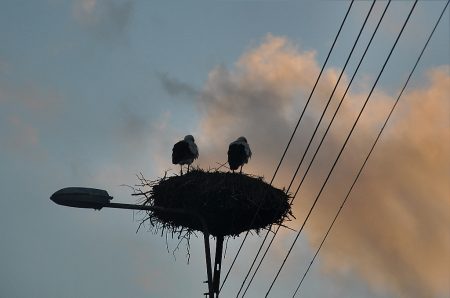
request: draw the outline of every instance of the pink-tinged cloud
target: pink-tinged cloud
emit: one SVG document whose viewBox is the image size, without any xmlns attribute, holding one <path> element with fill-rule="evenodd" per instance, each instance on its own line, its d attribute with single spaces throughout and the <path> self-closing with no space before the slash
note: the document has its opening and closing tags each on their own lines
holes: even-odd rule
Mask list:
<svg viewBox="0 0 450 298">
<path fill-rule="evenodd" d="M 73 9 L 72 13 L 74 18 L 81 26 L 85 28 L 97 38 L 106 41 L 114 41 L 126 35 L 128 26 L 131 20 L 133 10 L 134 2 L 129 0 L 77 0 L 73 2 Z"/>
<path fill-rule="evenodd" d="M 364 277 L 373 288 L 401 297 L 430 297 L 448 294 L 449 289 L 450 259 L 450 192 L 449 188 L 450 144 L 449 102 L 450 86 L 449 66 L 431 70 L 422 86 L 410 86 L 381 139 L 321 255 L 327 270 L 332 274 L 347 270 Z M 284 38 L 269 35 L 261 45 L 244 53 L 232 70 L 222 67 L 212 70 L 198 98 L 198 104 L 201 115 L 200 126 L 196 139 L 200 149 L 200 165 L 214 167 L 217 162 L 225 162 L 228 143 L 242 135 L 246 136 L 254 154 L 245 171 L 270 177 L 281 154 L 320 69 L 313 52 L 304 51 Z M 307 232 L 313 248 L 317 246 L 364 159 L 397 94 L 393 94 L 377 89 L 327 186 L 307 227 Z M 314 199 L 369 91 L 366 79 L 351 89 L 305 182 L 294 205 L 295 214 L 298 220 L 293 226 L 297 228 Z M 302 123 L 276 183 L 280 188 L 287 185 L 334 85 L 340 70 L 332 69 L 325 72 Z M 332 103 L 340 99 L 343 91 L 340 87 Z M 345 76 L 340 86 L 346 86 Z M 299 176 L 305 171 L 303 166 Z"/>
<path fill-rule="evenodd" d="M 30 123 L 25 119 L 18 115 L 9 115 L 5 121 L 0 122 L 5 126 L 2 137 L 0 140 L 0 148 L 2 148 L 2 153 L 6 155 L 18 156 L 19 155 L 23 157 L 22 161 L 33 162 L 40 162 L 48 160 L 48 155 L 41 142 L 40 133 L 39 129 Z"/>
<path fill-rule="evenodd" d="M 42 134 L 46 126 L 52 124 L 58 119 L 64 107 L 64 100 L 59 91 L 51 89 L 42 88 L 34 84 L 6 85 L 0 83 L 0 111 L 5 116 L 0 118 L 1 132 L 0 147 L 8 154 L 25 156 L 30 160 L 39 161 L 45 161 L 48 157 L 45 145 L 42 141 Z"/>
<path fill-rule="evenodd" d="M 37 118 L 47 118 L 58 114 L 64 105 L 63 95 L 57 90 L 45 88 L 32 83 L 27 83 L 16 86 L 11 86 L 4 84 L 0 84 L 0 107 L 5 111 L 17 109 L 24 113 L 32 114 Z"/>
<path fill-rule="evenodd" d="M 38 130 L 34 127 L 29 124 L 25 123 L 22 119 L 17 116 L 11 116 L 8 122 L 9 124 L 15 132 L 14 136 L 11 141 L 13 142 L 9 145 L 13 148 L 18 149 L 26 147 L 33 147 L 38 145 L 39 141 Z"/>
<path fill-rule="evenodd" d="M 324 253 L 328 265 L 332 269 L 341 268 L 347 264 L 355 263 L 355 269 L 374 285 L 390 289 L 401 297 L 432 297 L 449 294 L 450 254 L 450 235 L 447 230 L 450 225 L 450 188 L 449 184 L 450 148 L 450 106 L 448 100 L 450 92 L 450 79 L 448 66 L 430 71 L 427 83 L 406 93 L 391 124 L 383 137 L 358 184 L 356 189 Z M 333 215 L 336 209 L 332 207 L 343 195 L 334 198 L 330 195 L 329 203 L 325 204 L 313 221 L 313 227 L 318 228 Z M 352 167 L 361 161 L 350 161 L 348 165 Z"/>
</svg>

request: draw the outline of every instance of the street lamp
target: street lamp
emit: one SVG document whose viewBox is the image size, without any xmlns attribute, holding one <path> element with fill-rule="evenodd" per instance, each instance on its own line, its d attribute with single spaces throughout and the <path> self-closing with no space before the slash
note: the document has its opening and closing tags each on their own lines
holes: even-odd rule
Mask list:
<svg viewBox="0 0 450 298">
<path fill-rule="evenodd" d="M 106 205 L 109 204 L 112 199 L 109 195 L 107 191 L 98 189 L 91 188 L 77 187 L 68 187 L 57 191 L 49 198 L 57 204 L 65 206 L 81 208 L 91 208 L 97 210 L 99 210 Z"/>
<path fill-rule="evenodd" d="M 184 214 L 197 218 L 200 222 L 203 228 L 205 250 L 208 284 L 208 293 L 204 293 L 211 298 L 214 298 L 214 293 L 216 293 L 218 298 L 220 270 L 216 269 L 220 267 L 221 262 L 217 260 L 218 257 L 221 258 L 221 252 L 222 248 L 220 246 L 220 255 L 216 252 L 216 262 L 214 269 L 214 281 L 213 279 L 211 263 L 211 258 L 209 240 L 209 233 L 206 222 L 198 213 L 188 210 L 168 208 L 153 206 L 140 205 L 117 203 L 113 203 L 109 202 L 114 198 L 105 190 L 80 187 L 67 187 L 57 191 L 49 198 L 55 203 L 59 205 L 79 208 L 83 208 L 99 210 L 105 207 L 107 208 L 128 209 L 136 210 L 157 211 L 162 212 Z"/>
</svg>

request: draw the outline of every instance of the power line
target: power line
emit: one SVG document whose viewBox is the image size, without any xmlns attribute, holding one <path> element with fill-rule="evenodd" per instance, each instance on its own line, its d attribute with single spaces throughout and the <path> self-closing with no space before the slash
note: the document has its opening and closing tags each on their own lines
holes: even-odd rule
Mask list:
<svg viewBox="0 0 450 298">
<path fill-rule="evenodd" d="M 380 77 L 384 70 L 386 65 L 389 60 L 394 49 L 397 44 L 400 37 L 401 36 L 406 25 L 409 20 L 412 13 L 413 12 L 418 0 L 415 1 L 401 29 L 399 34 L 396 39 L 394 44 L 390 51 L 388 56 L 382 67 L 382 68 L 375 81 L 363 106 L 344 143 L 336 159 L 333 164 L 331 169 L 326 178 L 307 215 L 289 250 L 269 288 L 266 293 L 265 297 L 267 297 L 271 290 L 287 260 L 295 244 L 316 204 L 324 188 L 340 157 L 359 119 L 366 106 L 368 101 L 374 90 L 377 84 Z"/>
<path fill-rule="evenodd" d="M 358 42 L 364 28 L 371 13 L 373 8 L 376 1 L 373 1 L 371 6 L 367 14 L 358 34 L 354 43 L 341 71 L 337 81 L 335 85 L 323 111 L 318 122 L 310 139 L 299 163 L 294 174 L 286 191 L 288 193 L 295 179 L 307 153 L 326 112 L 335 92 L 344 73 L 349 61 Z M 271 240 L 257 266 L 242 296 L 243 298 L 247 291 L 262 263 L 270 247 L 280 228 L 280 226 L 278 226 Z M 239 295 L 258 257 L 272 227 L 272 224 L 266 233 L 266 234 L 254 259 L 250 268 L 247 273 L 236 297 Z M 295 197 L 295 195 L 290 202 L 291 205 Z M 361 59 L 364 59 L 364 54 L 363 56 Z M 370 39 L 369 46 L 371 42 Z"/>
<path fill-rule="evenodd" d="M 363 60 L 372 41 L 379 26 L 388 6 L 390 2 L 389 1 L 387 6 L 386 6 L 382 16 L 379 21 L 375 30 L 361 58 L 343 95 L 326 130 L 322 137 L 322 138 L 307 168 L 297 189 L 293 196 L 293 197 L 290 203 L 292 204 L 297 195 L 300 188 L 309 171 L 314 160 L 333 122 L 352 83 Z M 267 248 L 266 249 L 264 254 L 260 261 L 256 270 L 257 271 L 266 255 L 278 232 L 281 226 L 278 226 Z M 253 279 L 256 273 L 255 271 L 251 279 Z"/>
<path fill-rule="evenodd" d="M 362 172 L 379 139 L 387 124 L 393 112 L 397 105 L 399 100 L 403 93 L 422 56 L 430 41 L 450 1 L 448 0 L 439 17 L 425 44 L 412 69 L 410 72 L 408 77 L 388 115 L 372 146 L 357 174 L 340 207 L 337 212 L 326 233 L 307 268 L 302 277 L 292 297 L 295 297 L 311 267 L 322 247 L 334 225 L 352 191 Z"/>
<path fill-rule="evenodd" d="M 292 133 L 285 149 L 279 162 L 273 175 L 269 185 L 273 185 L 272 184 L 284 158 L 296 132 L 298 128 L 302 118 L 313 94 L 320 78 L 327 63 L 331 53 L 336 43 L 337 39 L 346 20 L 350 10 L 355 0 L 352 0 L 345 15 L 345 16 L 335 37 L 331 47 L 328 53 L 324 63 L 320 71 L 313 88 L 310 93 L 307 101 Z M 247 231 L 242 242 L 241 243 L 235 256 L 230 266 L 219 290 L 219 294 L 222 289 L 234 265 L 248 236 L 249 231 Z M 252 224 L 253 223 L 261 207 L 263 202 L 258 206 L 258 207 L 252 220 Z M 263 200 L 266 198 L 263 196 Z"/>
</svg>

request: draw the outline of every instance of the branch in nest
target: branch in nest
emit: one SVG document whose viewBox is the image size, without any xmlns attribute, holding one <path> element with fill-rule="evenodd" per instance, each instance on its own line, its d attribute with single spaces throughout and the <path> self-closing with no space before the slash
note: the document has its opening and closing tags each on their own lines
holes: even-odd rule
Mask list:
<svg viewBox="0 0 450 298">
<path fill-rule="evenodd" d="M 280 224 L 292 214 L 288 194 L 264 182 L 262 177 L 211 170 L 207 171 L 197 168 L 184 175 L 167 177 L 167 170 L 163 178 L 151 181 L 146 179 L 141 172 L 137 177 L 140 183 L 133 188 L 134 196 L 142 198 L 141 203 L 145 205 L 173 209 L 184 210 L 201 215 L 209 231 L 212 236 L 220 236 L 237 237 L 242 231 L 252 230 L 259 234 L 260 230 L 274 224 Z M 155 210 L 147 212 L 147 217 L 141 220 L 141 225 L 148 220 L 152 230 L 168 237 L 168 233 L 179 238 L 180 243 L 184 240 L 189 241 L 192 234 L 196 231 L 203 232 L 203 226 L 199 219 L 188 214 L 164 212 Z M 174 251 L 178 250 L 180 244 L 178 244 Z"/>
</svg>

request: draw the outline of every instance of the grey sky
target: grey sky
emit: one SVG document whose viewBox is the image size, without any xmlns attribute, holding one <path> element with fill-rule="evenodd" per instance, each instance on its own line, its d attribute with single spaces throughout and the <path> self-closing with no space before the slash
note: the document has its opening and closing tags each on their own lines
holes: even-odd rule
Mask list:
<svg viewBox="0 0 450 298">
<path fill-rule="evenodd" d="M 3 0 L 0 11 L 0 233 L 0 297 L 199 297 L 206 290 L 202 238 L 191 240 L 191 261 L 187 266 L 184 245 L 173 256 L 172 252 L 178 241 L 169 239 L 169 253 L 164 238 L 142 230 L 136 233 L 139 215 L 124 210 L 104 210 L 97 212 L 56 206 L 48 199 L 54 191 L 67 186 L 83 186 L 107 189 L 115 201 L 135 203 L 128 188 L 120 185 L 138 182 L 134 175 L 141 172 L 148 178 L 162 177 L 164 169 L 174 168 L 170 163 L 170 151 L 173 143 L 188 133 L 202 131 L 200 126 L 208 116 L 204 114 L 197 95 L 211 82 L 209 76 L 218 66 L 233 71 L 240 57 L 263 43 L 268 34 L 285 37 L 303 51 L 315 51 L 317 64 L 321 65 L 349 3 L 345 1 L 134 1 L 79 0 L 13 1 Z M 384 91 L 398 90 L 445 1 L 420 1 L 411 24 L 392 59 L 393 64 L 380 83 Z M 303 297 L 395 297 L 391 289 L 374 286 L 350 268 L 339 273 L 331 270 L 319 259 L 305 285 Z M 363 78 L 373 78 L 412 1 L 394 1 L 367 64 L 362 69 Z M 416 89 L 424 85 L 427 70 L 450 63 L 449 14 L 446 13 L 411 83 Z M 356 1 L 354 10 L 330 64 L 339 69 L 370 2 L 366 1 Z M 227 295 L 234 295 L 259 241 L 258 237 L 252 236 L 228 284 Z M 291 268 L 280 283 L 276 293 L 289 296 L 300 273 Z M 314 250 L 305 235 L 293 257 L 303 267 Z M 247 297 L 261 297 L 272 273 L 266 272 Z M 226 270 L 241 240 L 230 239 L 224 266 Z M 258 167 L 260 175 L 270 176 L 276 156 Z M 278 264 L 279 255 L 268 260 L 268 266 Z M 286 247 L 291 233 L 278 244 Z M 375 10 L 380 13 L 382 5 L 378 3 Z M 259 138 L 253 144 L 265 144 Z M 258 148 L 252 148 L 257 158 Z"/>
</svg>

